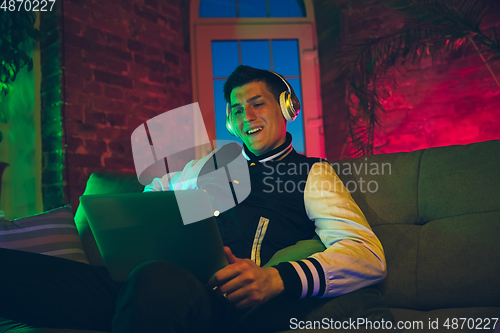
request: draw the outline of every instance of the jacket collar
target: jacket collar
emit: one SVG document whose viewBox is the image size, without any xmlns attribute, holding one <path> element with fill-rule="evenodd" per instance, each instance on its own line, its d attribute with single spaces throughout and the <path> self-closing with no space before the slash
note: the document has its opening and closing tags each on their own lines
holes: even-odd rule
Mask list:
<svg viewBox="0 0 500 333">
<path fill-rule="evenodd" d="M 245 144 L 243 147 L 242 155 L 249 161 L 252 162 L 258 162 L 262 163 L 270 161 L 274 161 L 278 160 L 282 158 L 286 155 L 293 150 L 292 142 L 292 138 L 291 134 L 287 132 L 286 137 L 285 143 L 274 149 L 273 150 L 262 155 L 257 156 L 249 151 Z"/>
</svg>

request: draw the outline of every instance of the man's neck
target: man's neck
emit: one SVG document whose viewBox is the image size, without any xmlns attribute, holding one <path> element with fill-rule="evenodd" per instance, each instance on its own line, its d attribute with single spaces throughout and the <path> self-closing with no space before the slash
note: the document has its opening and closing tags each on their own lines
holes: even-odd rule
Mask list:
<svg viewBox="0 0 500 333">
<path fill-rule="evenodd" d="M 248 161 L 264 163 L 265 162 L 282 160 L 284 158 L 293 150 L 292 141 L 292 136 L 287 131 L 286 138 L 284 143 L 278 147 L 264 154 L 260 155 L 256 155 L 250 152 L 248 148 L 244 145 L 243 154 Z"/>
</svg>

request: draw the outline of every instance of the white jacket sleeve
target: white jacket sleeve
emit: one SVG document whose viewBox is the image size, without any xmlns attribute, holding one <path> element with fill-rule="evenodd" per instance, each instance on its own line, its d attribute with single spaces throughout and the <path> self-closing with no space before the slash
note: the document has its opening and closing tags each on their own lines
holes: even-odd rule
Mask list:
<svg viewBox="0 0 500 333">
<path fill-rule="evenodd" d="M 331 166 L 326 162 L 314 163 L 309 173 L 304 194 L 304 200 L 307 214 L 310 219 L 315 222 L 316 232 L 326 247 L 324 252 L 317 253 L 301 261 L 285 263 L 294 267 L 283 265 L 279 272 L 286 271 L 288 288 L 299 289 L 293 294 L 302 298 L 311 296 L 324 297 L 339 296 L 376 283 L 384 279 L 386 274 L 386 266 L 384 252 L 380 242 L 371 229 L 364 215 L 344 185 Z"/>
<path fill-rule="evenodd" d="M 182 171 L 180 172 L 169 173 L 160 178 L 154 178 L 151 184 L 144 187 L 144 192 L 159 191 L 188 190 L 186 189 L 197 189 L 198 187 L 197 183 L 199 174 L 201 170 L 210 157 L 221 148 L 217 148 L 206 156 L 198 160 L 193 160 L 186 164 Z"/>
</svg>

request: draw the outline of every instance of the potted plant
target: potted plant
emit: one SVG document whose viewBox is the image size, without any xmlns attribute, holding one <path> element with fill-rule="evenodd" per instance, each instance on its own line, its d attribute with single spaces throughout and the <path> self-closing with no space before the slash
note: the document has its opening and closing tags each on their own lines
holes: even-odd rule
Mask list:
<svg viewBox="0 0 500 333">
<path fill-rule="evenodd" d="M 20 70 L 26 65 L 30 71 L 33 67 L 33 62 L 31 57 L 23 50 L 23 44 L 29 40 L 34 39 L 38 37 L 38 30 L 34 28 L 34 24 L 36 17 L 35 12 L 19 11 L 0 11 L 0 103 L 12 89 L 12 84 Z M 7 120 L 5 115 L 0 109 L 0 122 L 6 122 Z"/>
<path fill-rule="evenodd" d="M 12 91 L 12 84 L 20 70 L 25 66 L 28 66 L 28 70 L 32 70 L 33 66 L 32 58 L 24 51 L 23 44 L 27 41 L 38 38 L 38 30 L 34 28 L 36 16 L 34 12 L 22 11 L 8 11 L 2 10 L 0 13 L 0 103 L 4 102 L 0 107 L 0 128 L 4 127 L 5 132 L 7 119 L 4 111 L 6 102 L 4 97 Z M 2 176 L 5 169 L 9 164 L 5 162 L 0 161 L 0 196 L 1 192 Z M 0 131 L 0 144 L 4 137 L 2 131 Z"/>
</svg>

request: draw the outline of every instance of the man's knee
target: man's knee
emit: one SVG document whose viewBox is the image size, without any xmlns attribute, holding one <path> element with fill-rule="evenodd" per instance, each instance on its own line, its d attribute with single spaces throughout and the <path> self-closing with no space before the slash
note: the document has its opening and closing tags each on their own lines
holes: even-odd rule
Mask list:
<svg viewBox="0 0 500 333">
<path fill-rule="evenodd" d="M 142 283 L 143 282 L 153 283 L 157 282 L 164 283 L 166 279 L 173 281 L 181 281 L 188 280 L 188 282 L 194 282 L 195 278 L 190 272 L 183 268 L 179 266 L 166 261 L 156 260 L 144 263 L 135 268 L 131 273 L 128 279 L 135 280 Z"/>
<path fill-rule="evenodd" d="M 164 261 L 151 261 L 142 264 L 133 270 L 127 279 L 126 284 L 128 288 L 132 288 L 136 297 L 157 298 L 164 298 L 186 297 L 190 295 L 194 296 L 203 292 L 204 286 L 187 270 L 177 265 Z"/>
<path fill-rule="evenodd" d="M 176 265 L 163 261 L 151 261 L 139 266 L 130 274 L 122 288 L 117 304 L 115 316 L 113 320 L 113 332 L 165 332 L 173 328 L 179 331 L 194 332 L 202 331 L 199 327 L 209 327 L 211 315 L 211 301 L 208 288 L 201 283 L 188 271 Z"/>
</svg>

